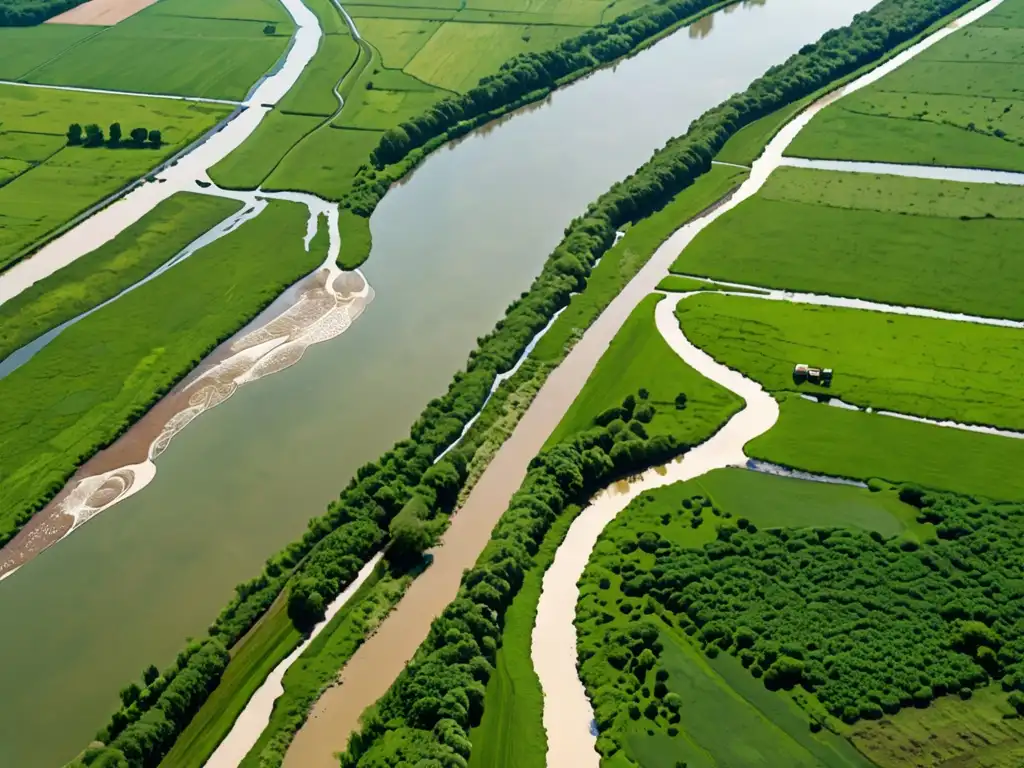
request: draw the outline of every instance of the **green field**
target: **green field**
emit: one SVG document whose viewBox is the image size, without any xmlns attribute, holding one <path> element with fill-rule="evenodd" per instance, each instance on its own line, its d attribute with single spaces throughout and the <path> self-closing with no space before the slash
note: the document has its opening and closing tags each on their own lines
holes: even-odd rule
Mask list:
<svg viewBox="0 0 1024 768">
<path fill-rule="evenodd" d="M 649 391 L 647 403 L 653 406 L 656 416 L 647 429 L 650 435 L 671 434 L 685 443 L 694 443 L 705 437 L 705 423 L 722 424 L 741 407 L 742 401 L 735 395 L 700 375 L 680 359 L 658 332 L 654 320 L 655 306 L 663 297 L 652 295 L 643 300 L 633 311 L 602 356 L 584 387 L 545 444 L 552 446 L 592 426 L 596 417 L 607 409 L 619 405 L 627 395 L 635 395 L 641 387 Z M 681 393 L 685 393 L 687 400 L 685 408 L 676 408 L 675 399 Z"/>
<path fill-rule="evenodd" d="M 264 186 L 270 190 L 305 190 L 329 199 L 337 200 L 350 190 L 355 170 L 366 162 L 370 151 L 377 146 L 380 136 L 380 132 L 326 127 L 311 134 L 291 151 L 270 175 Z"/>
<path fill-rule="evenodd" d="M 163 0 L 153 7 L 153 15 L 164 15 L 235 20 L 253 20 L 277 24 L 290 22 L 290 17 L 284 7 L 276 0 L 219 0 L 215 3 L 211 3 L 206 0 Z"/>
<path fill-rule="evenodd" d="M 740 371 L 774 392 L 790 390 L 838 398 L 855 405 L 937 419 L 998 426 L 1024 432 L 1024 384 L 1016 373 L 1024 369 L 1024 330 L 832 307 L 825 307 L 741 297 L 703 294 L 681 300 L 676 311 L 689 340 L 729 367 Z M 836 371 L 831 387 L 794 381 L 793 368 L 798 362 Z"/>
<path fill-rule="evenodd" d="M 287 615 L 285 599 L 279 598 L 255 626 L 231 650 L 231 659 L 214 691 L 175 741 L 173 747 L 159 764 L 167 768 L 201 768 L 220 742 L 225 738 L 244 707 L 272 670 L 300 644 L 302 636 Z"/>
<path fill-rule="evenodd" d="M 438 21 L 410 19 L 384 18 L 360 18 L 357 23 L 361 34 L 380 51 L 383 67 L 400 70 L 408 65 L 419 51 L 424 47 L 441 25 Z"/>
<path fill-rule="evenodd" d="M 961 766 L 968 768 L 1017 768 L 1024 763 L 1024 720 L 1014 715 L 1000 686 L 992 685 L 975 691 L 969 700 L 963 701 L 957 696 L 947 696 L 939 699 L 926 708 L 910 708 L 876 722 L 860 722 L 852 728 L 850 738 L 859 750 L 881 768 L 904 768 L 911 759 L 914 765 L 924 768 L 942 768 L 946 766 Z M 965 742 L 974 748 L 965 756 Z"/>
<path fill-rule="evenodd" d="M 671 266 L 674 272 L 772 287 L 825 293 L 995 317 L 1024 318 L 1024 300 L 1014 286 L 1024 278 L 1024 264 L 1005 245 L 1024 237 L 1024 205 L 1016 188 L 860 174 L 845 174 L 789 168 L 774 172 L 760 194 L 740 204 L 703 231 Z"/>
<path fill-rule="evenodd" d="M 308 253 L 302 246 L 309 213 L 302 205 L 274 201 L 259 216 L 162 275 L 66 330 L 29 362 L 0 381 L 0 397 L 7 406 L 0 415 L 0 474 L 5 478 L 0 494 L 0 536 L 5 538 L 26 521 L 37 504 L 56 493 L 79 464 L 124 431 L 220 341 L 228 337 L 274 299 L 283 288 L 314 269 L 324 258 L 327 236 L 321 229 Z M 74 393 L 68 390 L 69 371 L 75 373 Z"/>
<path fill-rule="evenodd" d="M 340 105 L 333 89 L 356 62 L 359 46 L 348 33 L 334 34 L 322 37 L 320 48 L 297 82 L 279 104 L 280 112 L 329 117 L 336 113 Z"/>
<path fill-rule="evenodd" d="M 20 80 L 27 73 L 87 39 L 102 32 L 103 28 L 79 25 L 43 24 L 31 27 L 0 27 L 0 48 L 3 52 L 0 62 L 0 79 L 11 80 Z"/>
<path fill-rule="evenodd" d="M 606 766 L 655 768 L 735 766 L 773 768 L 782 765 L 846 768 L 871 765 L 848 744 L 826 730 L 814 735 L 808 728 L 810 713 L 820 716 L 820 706 L 811 695 L 771 693 L 732 657 L 724 654 L 709 659 L 688 639 L 682 625 L 652 599 L 622 586 L 635 575 L 649 572 L 656 558 L 635 543 L 653 535 L 682 548 L 702 547 L 715 539 L 715 525 L 744 518 L 760 528 L 819 525 L 859 528 L 894 536 L 915 524 L 917 510 L 900 502 L 892 489 L 874 493 L 864 489 L 781 478 L 737 469 L 725 469 L 648 493 L 634 502 L 604 530 L 583 577 L 577 615 L 582 675 L 594 704 L 601 735 L 598 742 Z M 613 659 L 622 637 L 647 626 L 662 645 L 655 667 L 627 676 Z M 664 680 L 665 692 L 657 692 L 658 669 Z"/>
<path fill-rule="evenodd" d="M 782 398 L 780 420 L 770 431 L 747 444 L 745 451 L 749 456 L 813 472 L 860 479 L 879 478 L 895 483 L 908 482 L 958 493 L 1013 501 L 1024 500 L 1024 479 L 1019 470 L 1024 463 L 1024 440 L 983 434 L 913 422 L 897 418 L 848 410 L 815 403 L 791 395 Z"/>
<path fill-rule="evenodd" d="M 229 107 L 209 104 L 195 104 L 140 97 L 57 91 L 0 85 L 0 156 L 22 161 L 23 172 L 0 187 L 0 270 L 10 265 L 36 243 L 80 213 L 135 180 L 206 132 L 229 113 Z M 159 149 L 66 147 L 65 134 L 71 122 L 100 124 L 105 130 L 113 122 L 120 122 L 126 136 L 134 126 L 161 130 L 165 144 Z"/>
<path fill-rule="evenodd" d="M 575 341 L 651 257 L 659 245 L 684 223 L 715 203 L 744 180 L 747 174 L 740 169 L 715 166 L 691 185 L 677 194 L 660 210 L 629 227 L 619 242 L 606 252 L 588 277 L 586 290 L 572 297 L 568 306 L 536 346 L 532 355 L 541 360 L 559 360 L 567 347 Z"/>
<path fill-rule="evenodd" d="M 274 170 L 291 148 L 316 129 L 322 122 L 324 118 L 313 116 L 285 114 L 273 110 L 263 119 L 253 135 L 239 147 L 209 169 L 209 177 L 221 187 L 229 189 L 256 189 Z"/>
<path fill-rule="evenodd" d="M 798 156 L 1024 170 L 1024 108 L 1024 86 L 1017 71 L 1024 46 L 1024 31 L 1014 21 L 1013 2 L 1006 11 L 998 10 L 933 46 L 871 86 L 846 97 L 819 113 L 792 143 L 786 153 Z"/>
<path fill-rule="evenodd" d="M 30 82 L 140 92 L 242 100 L 251 87 L 283 56 L 295 26 L 284 18 L 276 21 L 274 34 L 265 34 L 265 22 L 249 18 L 201 17 L 193 15 L 197 0 L 163 0 L 116 25 L 107 28 L 19 73 L 16 78 Z M 253 17 L 272 5 L 254 0 L 239 0 L 236 5 L 256 8 Z"/>
<path fill-rule="evenodd" d="M 239 201 L 188 193 L 178 193 L 159 204 L 151 211 L 107 243 L 30 287 L 0 306 L 0 360 L 49 330 L 110 298 L 155 270 L 204 233 L 242 207 Z"/>
</svg>

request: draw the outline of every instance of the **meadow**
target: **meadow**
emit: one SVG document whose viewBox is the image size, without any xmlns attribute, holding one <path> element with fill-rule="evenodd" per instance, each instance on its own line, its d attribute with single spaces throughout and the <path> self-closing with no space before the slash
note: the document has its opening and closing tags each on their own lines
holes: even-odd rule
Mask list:
<svg viewBox="0 0 1024 768">
<path fill-rule="evenodd" d="M 534 349 L 532 356 L 540 360 L 557 361 L 651 257 L 657 249 L 675 230 L 726 195 L 746 178 L 746 171 L 714 165 L 710 170 L 674 196 L 657 211 L 626 228 L 624 236 L 603 255 L 588 277 L 586 289 L 571 298 L 569 304 Z"/>
<path fill-rule="evenodd" d="M 0 86 L 0 114 L 4 115 L 0 131 L 0 157 L 21 161 L 23 172 L 0 186 L 0 270 L 7 268 L 48 235 L 107 196 L 118 191 L 191 143 L 229 114 L 228 106 L 188 103 L 129 96 L 57 91 L 13 86 Z M 126 135 L 132 127 L 160 129 L 165 144 L 159 149 L 67 147 L 65 133 L 70 123 L 107 125 L 120 121 Z"/>
<path fill-rule="evenodd" d="M 253 9 L 240 18 L 215 15 L 228 10 L 195 12 L 196 0 L 164 0 L 121 22 L 83 39 L 13 76 L 26 82 L 198 97 L 242 100 L 255 83 L 281 58 L 295 29 L 281 9 L 271 21 L 274 32 L 267 34 L 268 8 L 276 8 L 260 0 L 237 0 L 231 12 L 244 13 L 242 7 Z"/>
<path fill-rule="evenodd" d="M 1017 374 L 1024 369 L 1024 330 L 833 307 L 826 307 L 706 293 L 684 299 L 675 311 L 690 341 L 729 367 L 740 371 L 773 392 L 792 391 L 837 398 L 855 405 L 936 419 L 997 426 L 1024 432 L 1024 384 Z M 830 387 L 793 380 L 793 368 L 798 362 L 836 371 Z"/>
<path fill-rule="evenodd" d="M 1024 237 L 1024 212 L 1017 189 L 998 186 L 784 168 L 773 173 L 762 192 L 731 210 L 698 235 L 671 267 L 674 272 L 770 287 L 824 293 L 994 317 L 1024 319 L 1024 301 L 1014 287 L 1024 276 L 1024 266 L 1005 246 Z"/>
<path fill-rule="evenodd" d="M 209 352 L 277 297 L 283 288 L 314 269 L 324 258 L 327 236 L 322 228 L 308 253 L 301 242 L 309 218 L 305 206 L 274 201 L 259 216 L 160 276 L 64 331 L 29 362 L 0 381 L 0 400 L 9 405 L 0 416 L 0 472 L 5 479 L 0 495 L 0 538 L 6 539 L 31 516 L 32 512 L 60 489 L 79 464 L 121 434 Z M 74 371 L 76 388 L 69 394 L 67 372 Z"/>
<path fill-rule="evenodd" d="M 0 360 L 49 330 L 107 300 L 152 272 L 173 257 L 191 242 L 242 207 L 242 203 L 224 198 L 187 193 L 178 193 L 159 204 L 151 211 L 105 244 L 31 286 L 23 292 L 0 305 Z"/>
<path fill-rule="evenodd" d="M 716 527 L 742 520 L 757 528 L 835 526 L 874 531 L 885 536 L 900 535 L 914 521 L 918 511 L 899 501 L 894 489 L 872 493 L 865 489 L 795 480 L 727 468 L 647 493 L 632 503 L 602 533 L 583 578 L 577 612 L 582 677 L 593 700 L 600 733 L 598 745 L 607 765 L 620 767 L 673 768 L 680 764 L 702 768 L 731 765 L 771 768 L 780 765 L 850 768 L 871 765 L 829 729 L 808 730 L 808 720 L 824 715 L 813 695 L 770 692 L 732 657 L 716 653 L 702 654 L 681 621 L 634 584 L 663 555 L 661 544 L 656 553 L 647 541 L 669 542 L 674 548 L 701 548 L 716 540 Z M 631 656 L 639 661 L 643 647 L 653 648 L 658 663 L 624 667 L 622 662 Z M 623 657 L 624 644 L 633 648 Z"/>
<path fill-rule="evenodd" d="M 101 33 L 104 29 L 90 26 L 45 24 L 32 27 L 0 27 L 0 49 L 5 53 L 0 60 L 0 79 L 11 80 L 21 79 L 26 73 L 38 67 L 85 40 Z"/>
<path fill-rule="evenodd" d="M 1024 91 L 1016 69 L 1024 41 L 1024 31 L 1014 22 L 1012 6 L 1008 11 L 997 10 L 950 36 L 867 88 L 844 98 L 816 115 L 790 146 L 786 153 L 795 156 L 1024 170 L 1024 111 L 1021 107 Z"/>
<path fill-rule="evenodd" d="M 279 104 L 278 109 L 283 113 L 329 117 L 338 112 L 339 104 L 334 89 L 355 64 L 360 49 L 355 40 L 346 32 L 341 34 L 325 35 L 321 40 L 320 48 L 297 82 Z"/>
<path fill-rule="evenodd" d="M 640 399 L 654 410 L 654 419 L 645 427 L 649 436 L 672 435 L 685 443 L 696 443 L 708 423 L 722 424 L 741 407 L 742 401 L 735 395 L 700 375 L 680 359 L 658 332 L 654 319 L 655 307 L 662 297 L 654 294 L 644 299 L 633 311 L 602 356 L 583 388 L 547 441 L 546 446 L 553 446 L 592 426 L 598 416 L 617 406 L 628 396 L 636 397 L 640 388 L 648 391 L 648 397 Z M 681 408 L 677 400 L 680 394 L 686 395 Z"/>
<path fill-rule="evenodd" d="M 748 443 L 745 450 L 748 456 L 816 473 L 866 480 L 876 477 L 893 483 L 915 483 L 924 487 L 983 497 L 1016 501 L 1024 500 L 1024 479 L 1019 470 L 1024 460 L 1024 440 L 990 435 L 919 423 L 893 417 L 854 411 L 811 402 L 794 395 L 780 397 L 781 414 L 778 422 L 770 431 Z"/>
</svg>

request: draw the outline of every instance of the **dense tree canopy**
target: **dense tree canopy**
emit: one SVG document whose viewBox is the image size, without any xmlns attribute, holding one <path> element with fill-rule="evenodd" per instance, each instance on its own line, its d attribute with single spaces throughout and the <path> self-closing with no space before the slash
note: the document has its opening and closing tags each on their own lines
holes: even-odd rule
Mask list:
<svg viewBox="0 0 1024 768">
<path fill-rule="evenodd" d="M 0 0 L 0 27 L 7 26 L 29 26 L 38 24 L 58 14 L 82 4 L 86 0 Z"/>
</svg>

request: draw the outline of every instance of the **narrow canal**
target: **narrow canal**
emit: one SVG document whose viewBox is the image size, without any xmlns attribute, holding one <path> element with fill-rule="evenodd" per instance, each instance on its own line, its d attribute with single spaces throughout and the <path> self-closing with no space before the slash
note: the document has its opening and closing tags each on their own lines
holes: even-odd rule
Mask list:
<svg viewBox="0 0 1024 768">
<path fill-rule="evenodd" d="M 390 192 L 371 219 L 375 247 L 364 272 L 377 297 L 350 330 L 331 342 L 308 349 L 302 363 L 247 388 L 182 432 L 159 459 L 156 478 L 145 491 L 104 513 L 0 585 L 0 615 L 18 618 L 0 633 L 0 765 L 48 768 L 66 759 L 87 742 L 117 702 L 117 690 L 149 663 L 167 664 L 188 635 L 200 636 L 239 581 L 255 575 L 265 558 L 303 531 L 307 518 L 320 513 L 358 467 L 403 437 L 426 401 L 441 393 L 479 336 L 491 329 L 508 303 L 526 289 L 569 221 L 610 185 L 636 168 L 670 137 L 684 132 L 690 121 L 831 28 L 846 24 L 872 0 L 772 0 L 735 5 L 679 32 L 636 57 L 597 74 L 432 156 L 408 181 Z"/>
</svg>

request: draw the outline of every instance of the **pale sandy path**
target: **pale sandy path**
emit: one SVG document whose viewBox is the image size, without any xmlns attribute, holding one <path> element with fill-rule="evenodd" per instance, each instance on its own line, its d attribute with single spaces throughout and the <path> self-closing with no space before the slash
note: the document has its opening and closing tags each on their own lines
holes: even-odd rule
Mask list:
<svg viewBox="0 0 1024 768">
<path fill-rule="evenodd" d="M 972 183 L 1024 186 L 1024 173 L 998 170 L 942 166 L 861 161 L 821 160 L 787 156 L 782 161 L 782 166 L 827 171 L 892 175 L 925 180 L 939 180 Z"/>
<path fill-rule="evenodd" d="M 243 106 L 245 102 L 232 100 L 165 94 L 159 94 L 128 91 L 121 91 L 73 86 L 50 85 L 37 83 L 30 83 L 7 80 L 0 80 L 0 85 L 26 88 L 87 93 L 145 98 L 228 105 Z"/>
<path fill-rule="evenodd" d="M 618 483 L 599 493 L 575 519 L 545 576 L 532 637 L 532 661 L 544 694 L 543 720 L 548 742 L 547 765 L 580 768 L 599 768 L 600 760 L 589 725 L 593 717 L 590 702 L 577 671 L 576 633 L 574 620 L 579 593 L 578 584 L 600 533 L 633 499 L 644 492 L 673 483 L 688 480 L 718 468 L 745 465 L 744 444 L 771 428 L 778 419 L 779 405 L 759 384 L 720 364 L 686 339 L 673 312 L 677 302 L 688 294 L 666 296 L 656 307 L 655 318 L 658 331 L 680 358 L 699 373 L 743 398 L 746 406 L 713 437 L 685 454 L 681 460 L 647 471 L 634 480 Z"/>
</svg>

